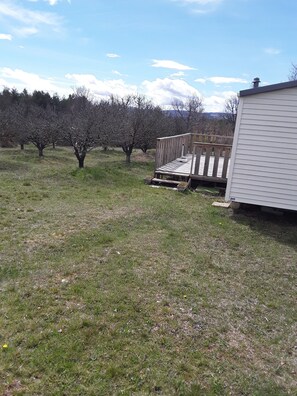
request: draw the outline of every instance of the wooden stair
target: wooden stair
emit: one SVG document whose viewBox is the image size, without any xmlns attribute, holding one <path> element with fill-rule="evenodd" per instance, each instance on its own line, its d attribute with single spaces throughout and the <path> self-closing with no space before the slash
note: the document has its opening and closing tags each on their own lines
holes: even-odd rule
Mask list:
<svg viewBox="0 0 297 396">
<path fill-rule="evenodd" d="M 157 177 L 152 177 L 154 178 L 149 178 L 145 179 L 146 184 L 150 184 L 156 186 L 160 186 L 172 188 L 177 188 L 178 191 L 185 191 L 189 186 L 189 180 L 177 180 L 166 178 L 168 179 Z"/>
</svg>

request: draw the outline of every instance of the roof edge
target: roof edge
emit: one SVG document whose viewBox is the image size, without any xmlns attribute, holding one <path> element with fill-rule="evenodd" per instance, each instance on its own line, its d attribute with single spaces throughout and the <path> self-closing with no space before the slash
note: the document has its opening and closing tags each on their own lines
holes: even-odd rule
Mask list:
<svg viewBox="0 0 297 396">
<path fill-rule="evenodd" d="M 289 81 L 281 83 L 264 86 L 243 90 L 239 92 L 239 97 L 247 96 L 256 94 L 261 93 L 270 92 L 283 89 L 297 87 L 297 80 L 292 80 L 294 81 Z"/>
</svg>

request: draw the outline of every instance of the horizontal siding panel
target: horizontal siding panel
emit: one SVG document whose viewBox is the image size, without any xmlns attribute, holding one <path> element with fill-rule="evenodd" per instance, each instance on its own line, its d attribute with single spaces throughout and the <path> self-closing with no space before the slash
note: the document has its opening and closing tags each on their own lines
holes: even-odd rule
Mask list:
<svg viewBox="0 0 297 396">
<path fill-rule="evenodd" d="M 279 200 L 276 201 L 272 200 L 268 200 L 264 198 L 258 198 L 251 196 L 237 196 L 235 200 L 236 202 L 250 204 L 262 206 L 266 206 L 271 207 L 284 209 L 291 210 L 297 210 L 297 206 L 296 202 L 281 201 Z M 230 195 L 231 198 L 234 195 Z"/>
<path fill-rule="evenodd" d="M 240 155 L 260 157 L 264 156 L 267 158 L 271 158 L 275 160 L 277 159 L 280 160 L 284 155 L 283 151 L 277 147 L 272 147 L 266 146 L 259 147 L 257 146 L 253 147 L 252 152 L 250 147 L 246 147 L 248 148 L 242 146 L 241 148 L 237 150 L 237 154 Z M 294 148 L 285 152 L 285 158 L 292 159 L 296 162 L 297 154 L 297 149 Z"/>
<path fill-rule="evenodd" d="M 272 136 L 267 136 L 250 132 L 251 133 L 240 135 L 239 140 L 239 142 L 245 141 L 246 142 L 250 142 L 252 147 L 256 147 L 259 143 L 263 145 L 263 141 L 266 145 L 270 145 L 270 143 L 277 143 L 283 147 L 291 146 L 297 144 L 296 138 L 293 137 L 285 139 L 280 136 L 270 135 Z"/>
<path fill-rule="evenodd" d="M 261 169 L 266 168 L 270 169 L 274 172 L 279 170 L 283 170 L 294 171 L 297 173 L 297 165 L 295 160 L 295 163 L 289 163 L 288 161 L 284 162 L 284 160 L 279 161 L 275 160 L 274 162 L 265 158 L 265 157 L 254 158 L 240 157 L 236 156 L 236 165 L 250 166 Z"/>
<path fill-rule="evenodd" d="M 266 175 L 259 176 L 255 177 L 254 175 L 244 175 L 244 178 L 243 176 L 239 174 L 240 175 L 233 175 L 233 180 L 234 184 L 245 184 L 245 183 L 253 185 L 253 184 L 258 185 L 263 185 L 270 181 L 269 180 Z M 297 191 L 296 183 L 297 181 L 297 176 L 296 179 L 290 179 L 278 178 L 274 177 L 272 181 L 275 185 L 279 185 L 280 187 L 284 189 L 288 188 L 293 189 Z"/>
<path fill-rule="evenodd" d="M 252 191 L 233 188 L 231 192 L 231 196 L 237 199 L 241 197 L 258 199 L 262 199 L 262 200 L 267 202 L 267 201 L 276 203 L 279 202 L 286 202 L 297 205 L 296 195 L 292 194 L 285 194 L 278 196 L 274 196 L 271 194 L 261 193 L 261 191 L 253 190 Z"/>
<path fill-rule="evenodd" d="M 294 170 L 290 166 L 286 165 L 288 166 L 279 167 L 278 165 L 274 166 L 269 166 L 271 165 L 266 163 L 260 164 L 254 162 L 251 166 L 249 163 L 242 161 L 236 161 L 235 166 L 245 171 L 246 170 L 245 174 L 249 174 L 255 175 L 259 173 L 260 175 L 263 174 L 267 174 L 267 177 L 272 177 L 276 174 L 277 175 L 282 175 L 282 177 L 286 177 L 288 175 L 297 175 L 297 171 L 296 166 Z"/>
<path fill-rule="evenodd" d="M 272 125 L 275 123 L 280 122 L 282 126 L 289 124 L 297 125 L 297 116 L 288 118 L 289 117 L 283 117 L 276 114 L 275 115 L 257 114 L 253 114 L 243 113 L 242 116 L 241 120 L 250 122 L 251 121 L 262 123 L 264 122 L 265 124 Z"/>
<path fill-rule="evenodd" d="M 244 165 L 236 163 L 234 168 L 236 168 L 237 173 L 235 174 L 241 174 L 242 176 L 250 174 L 254 175 L 255 177 L 260 176 L 267 175 L 267 178 L 269 178 L 273 180 L 274 177 L 282 177 L 292 179 L 296 176 L 296 181 L 297 179 L 296 170 L 292 170 L 274 169 L 272 172 L 270 167 L 261 167 L 253 166 L 252 164 L 246 165 Z"/>
<path fill-rule="evenodd" d="M 243 128 L 248 129 L 265 130 L 270 131 L 268 130 L 274 131 L 278 131 L 283 132 L 287 131 L 291 133 L 296 133 L 296 129 L 297 128 L 292 125 L 288 124 L 276 125 L 271 125 L 263 123 L 256 122 L 254 123 L 250 123 L 246 121 L 241 121 L 240 126 L 240 130 Z"/>
<path fill-rule="evenodd" d="M 275 118 L 286 120 L 290 121 L 292 119 L 296 119 L 296 114 L 295 107 L 292 107 L 292 109 L 290 112 L 287 107 L 280 108 L 280 107 L 272 109 L 268 109 L 252 108 L 248 108 L 244 107 L 243 114 L 244 116 L 248 115 L 253 117 L 251 118 L 256 118 L 253 116 L 261 116 L 261 119 L 268 117 L 272 119 Z"/>
<path fill-rule="evenodd" d="M 263 93 L 256 94 L 258 95 L 249 96 L 248 99 L 251 102 L 256 101 L 269 100 L 273 99 L 277 101 L 288 100 L 297 100 L 297 92 L 296 88 L 291 88 L 289 89 L 288 89 Z"/>
<path fill-rule="evenodd" d="M 252 163 L 254 166 L 259 167 L 268 167 L 272 169 L 295 169 L 295 170 L 297 174 L 297 167 L 296 158 L 295 160 L 287 158 L 283 158 L 281 159 L 262 156 L 255 156 L 249 157 L 245 155 L 240 155 L 238 154 L 236 158 L 236 164 L 241 164 L 248 165 Z"/>
<path fill-rule="evenodd" d="M 260 149 L 260 147 L 257 147 L 257 150 L 239 150 L 238 149 L 236 158 L 240 159 L 244 159 L 248 161 L 249 162 L 254 162 L 255 160 L 259 161 L 275 163 L 287 164 L 296 165 L 297 168 L 296 154 L 297 156 L 296 151 L 285 155 L 282 154 L 282 156 L 278 154 L 268 150 L 265 151 Z"/>
<path fill-rule="evenodd" d="M 272 139 L 269 141 L 263 137 L 259 136 L 257 141 L 253 139 L 246 137 L 240 137 L 239 141 L 238 142 L 238 147 L 242 145 L 250 147 L 251 151 L 253 150 L 253 147 L 264 147 L 269 145 L 269 147 L 279 148 L 283 150 L 285 156 L 286 151 L 291 149 L 294 148 L 289 142 L 282 142 L 275 140 L 277 139 Z"/>
<path fill-rule="evenodd" d="M 282 127 L 297 128 L 297 123 L 293 122 L 289 124 L 287 124 L 281 121 L 277 121 L 268 119 L 256 119 L 244 118 L 241 120 L 241 124 L 247 125 L 251 124 L 252 125 L 264 126 L 275 127 Z"/>
<path fill-rule="evenodd" d="M 251 126 L 245 126 L 243 124 L 240 132 L 241 136 L 244 135 L 253 135 L 257 137 L 260 135 L 261 136 L 270 137 L 272 136 L 277 137 L 283 139 L 283 140 L 287 138 L 290 139 L 295 139 L 297 143 L 297 130 L 293 128 L 292 129 L 284 128 L 281 131 L 279 128 L 263 127 L 259 128 L 259 127 L 253 125 Z"/>
<path fill-rule="evenodd" d="M 296 197 L 295 198 L 297 202 L 297 198 L 296 195 L 297 191 L 296 186 L 292 185 L 289 185 L 285 187 L 284 185 L 278 185 L 275 183 L 270 183 L 267 179 L 264 184 L 256 181 L 253 182 L 249 180 L 240 180 L 235 183 L 234 184 L 234 188 L 238 188 L 241 191 L 247 190 L 250 191 L 257 191 L 257 193 L 261 193 L 277 197 L 283 197 L 285 193 L 286 194 Z"/>
<path fill-rule="evenodd" d="M 244 103 L 244 108 L 260 108 L 264 106 L 263 108 L 268 108 L 270 109 L 276 107 L 296 107 L 297 99 L 293 97 L 292 99 L 288 100 L 283 100 L 275 99 L 271 98 L 256 100 L 256 98 L 253 100 L 245 100 Z"/>
</svg>

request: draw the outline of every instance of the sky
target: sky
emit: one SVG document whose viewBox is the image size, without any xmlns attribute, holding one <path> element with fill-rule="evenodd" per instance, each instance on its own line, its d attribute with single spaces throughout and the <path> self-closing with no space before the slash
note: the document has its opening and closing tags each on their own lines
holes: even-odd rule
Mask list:
<svg viewBox="0 0 297 396">
<path fill-rule="evenodd" d="M 262 85 L 272 84 L 287 81 L 293 64 L 297 63 L 297 0 L 55 0 L 0 0 L 0 89 L 7 87 L 22 91 L 25 87 L 28 91 L 41 90 L 67 97 L 78 87 L 86 87 L 94 99 L 105 99 L 112 95 L 123 96 L 131 94 L 142 94 L 164 108 L 169 108 L 173 101 L 186 99 L 197 95 L 202 99 L 205 111 L 212 112 L 223 111 L 226 100 L 241 90 L 250 88 L 253 77 L 259 77 Z"/>
</svg>

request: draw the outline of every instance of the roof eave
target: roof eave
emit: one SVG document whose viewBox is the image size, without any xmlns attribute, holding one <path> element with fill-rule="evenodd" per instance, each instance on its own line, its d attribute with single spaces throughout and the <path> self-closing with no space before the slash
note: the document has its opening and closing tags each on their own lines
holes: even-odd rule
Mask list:
<svg viewBox="0 0 297 396">
<path fill-rule="evenodd" d="M 279 90 L 284 89 L 297 87 L 297 80 L 292 80 L 294 81 L 290 81 L 276 84 L 258 87 L 240 91 L 239 93 L 239 97 L 247 96 L 262 93 L 270 92 Z"/>
</svg>

